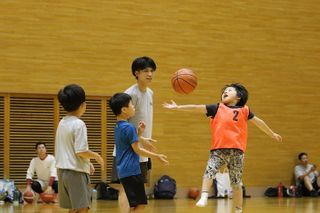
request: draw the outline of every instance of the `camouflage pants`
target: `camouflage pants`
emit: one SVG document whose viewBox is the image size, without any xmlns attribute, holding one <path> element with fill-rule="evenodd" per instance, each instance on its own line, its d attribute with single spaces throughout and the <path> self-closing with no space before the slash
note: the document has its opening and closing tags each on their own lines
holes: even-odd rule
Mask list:
<svg viewBox="0 0 320 213">
<path fill-rule="evenodd" d="M 216 174 L 222 166 L 226 165 L 229 171 L 230 181 L 232 185 L 240 184 L 242 180 L 243 165 L 244 155 L 243 151 L 242 151 L 238 149 L 218 149 L 216 150 L 212 150 L 210 153 L 209 158 L 206 169 L 204 175 L 205 178 L 214 179 Z"/>
</svg>

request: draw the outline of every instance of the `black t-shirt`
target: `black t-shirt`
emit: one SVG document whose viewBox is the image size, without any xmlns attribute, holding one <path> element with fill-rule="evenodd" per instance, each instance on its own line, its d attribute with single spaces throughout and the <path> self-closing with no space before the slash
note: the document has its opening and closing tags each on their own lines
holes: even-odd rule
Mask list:
<svg viewBox="0 0 320 213">
<path fill-rule="evenodd" d="M 207 117 L 209 117 L 214 118 L 217 112 L 219 106 L 219 102 L 218 104 L 206 105 L 207 114 L 206 112 Z M 250 110 L 249 108 L 249 111 L 248 120 L 252 119 L 254 116 L 254 115 Z M 227 106 L 230 108 L 242 108 L 239 106 Z"/>
</svg>

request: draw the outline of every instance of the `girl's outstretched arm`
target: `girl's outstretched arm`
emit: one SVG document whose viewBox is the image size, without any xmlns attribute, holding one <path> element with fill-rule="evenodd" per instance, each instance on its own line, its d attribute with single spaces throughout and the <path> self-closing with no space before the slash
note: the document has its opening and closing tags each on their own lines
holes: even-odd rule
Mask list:
<svg viewBox="0 0 320 213">
<path fill-rule="evenodd" d="M 283 141 L 282 140 L 282 137 L 278 134 L 272 131 L 270 127 L 261 119 L 256 116 L 254 116 L 250 121 L 261 130 L 267 134 L 269 136 L 279 142 Z"/>
<path fill-rule="evenodd" d="M 170 103 L 167 102 L 162 104 L 163 107 L 169 109 L 178 110 L 176 111 L 181 111 L 194 112 L 205 113 L 207 112 L 206 107 L 206 105 L 197 105 L 193 104 L 185 105 L 177 105 L 172 99 Z"/>
</svg>

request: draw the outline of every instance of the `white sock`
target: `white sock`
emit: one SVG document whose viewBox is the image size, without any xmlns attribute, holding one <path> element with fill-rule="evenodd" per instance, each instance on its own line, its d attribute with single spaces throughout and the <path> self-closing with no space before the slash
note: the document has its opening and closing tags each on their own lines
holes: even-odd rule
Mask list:
<svg viewBox="0 0 320 213">
<path fill-rule="evenodd" d="M 201 207 L 203 207 L 207 205 L 208 196 L 208 192 L 202 192 L 201 197 L 197 203 L 196 202 L 196 206 Z"/>
<path fill-rule="evenodd" d="M 201 193 L 201 198 L 199 199 L 208 199 L 208 192 L 205 191 Z"/>
</svg>

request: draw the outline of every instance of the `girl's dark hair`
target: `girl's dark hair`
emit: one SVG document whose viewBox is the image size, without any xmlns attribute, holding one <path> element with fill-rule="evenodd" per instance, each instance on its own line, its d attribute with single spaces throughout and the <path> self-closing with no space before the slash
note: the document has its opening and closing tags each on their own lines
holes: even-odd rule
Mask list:
<svg viewBox="0 0 320 213">
<path fill-rule="evenodd" d="M 237 92 L 237 96 L 241 98 L 240 99 L 238 103 L 237 102 L 236 106 L 243 106 L 247 103 L 248 97 L 249 95 L 247 90 L 242 84 L 238 83 L 233 83 L 229 85 L 225 85 L 223 89 L 222 90 L 221 94 L 223 94 L 224 90 L 229 87 L 231 87 L 235 88 L 236 92 Z"/>
<path fill-rule="evenodd" d="M 77 110 L 82 103 L 85 102 L 85 92 L 81 86 L 74 84 L 69 84 L 59 91 L 58 95 L 58 99 L 60 103 L 67 112 L 71 112 Z"/>
<path fill-rule="evenodd" d="M 121 109 L 124 107 L 128 107 L 131 100 L 132 99 L 131 96 L 126 93 L 117 93 L 113 95 L 109 101 L 109 105 L 113 112 L 116 116 L 120 114 L 121 114 Z"/>
<path fill-rule="evenodd" d="M 156 65 L 152 58 L 145 56 L 137 58 L 132 62 L 132 74 L 137 78 L 135 74 L 136 70 L 137 71 L 143 70 L 147 68 L 152 68 L 154 72 L 155 70 L 156 72 Z"/>
</svg>

